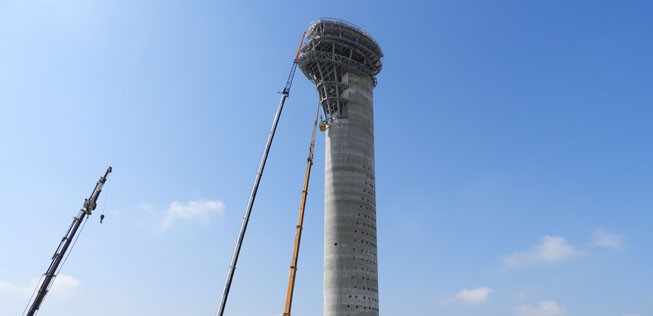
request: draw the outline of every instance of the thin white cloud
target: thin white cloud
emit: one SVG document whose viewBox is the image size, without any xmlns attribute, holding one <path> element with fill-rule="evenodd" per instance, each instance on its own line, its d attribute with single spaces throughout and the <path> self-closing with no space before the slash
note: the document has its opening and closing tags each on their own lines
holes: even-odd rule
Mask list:
<svg viewBox="0 0 653 316">
<path fill-rule="evenodd" d="M 36 282 L 34 282 L 33 286 L 29 285 L 21 285 L 10 282 L 4 280 L 0 280 L 0 294 L 5 295 L 20 296 L 25 297 L 29 297 L 36 286 Z"/>
<path fill-rule="evenodd" d="M 145 202 L 141 204 L 141 208 L 144 212 L 152 217 L 156 217 L 157 216 L 156 212 L 151 204 Z"/>
<path fill-rule="evenodd" d="M 577 249 L 567 242 L 566 238 L 553 236 L 543 236 L 539 244 L 534 245 L 532 249 L 528 251 L 516 252 L 501 258 L 505 265 L 512 267 L 519 266 L 530 263 L 553 263 L 565 261 L 573 257 L 579 253 Z"/>
<path fill-rule="evenodd" d="M 514 311 L 517 316 L 563 316 L 567 314 L 565 307 L 561 305 L 554 301 L 542 300 L 544 301 L 540 301 L 535 305 L 521 305 L 516 307 Z"/>
<path fill-rule="evenodd" d="M 171 203 L 164 213 L 163 218 L 160 222 L 160 228 L 163 230 L 167 230 L 176 220 L 197 221 L 204 223 L 209 223 L 211 216 L 223 213 L 225 207 L 222 201 L 216 200 L 204 201 L 200 200 L 198 201 L 191 201 L 187 203 L 183 203 L 176 201 Z M 146 211 L 152 209 L 148 206 L 145 206 Z"/>
<path fill-rule="evenodd" d="M 592 241 L 590 246 L 594 248 L 608 248 L 612 249 L 617 250 L 622 248 L 623 244 L 621 236 L 609 231 L 601 229 L 594 230 Z"/>
<path fill-rule="evenodd" d="M 485 287 L 479 287 L 474 289 L 464 289 L 458 292 L 455 297 L 458 300 L 470 304 L 478 304 L 487 302 L 492 291 L 492 289 Z"/>
<path fill-rule="evenodd" d="M 59 295 L 63 297 L 69 297 L 75 289 L 79 286 L 80 282 L 79 280 L 69 275 L 60 274 L 56 278 L 51 288 L 51 293 L 54 295 Z"/>
<path fill-rule="evenodd" d="M 522 301 L 527 299 L 528 295 L 526 291 L 520 290 L 522 291 L 519 291 L 516 295 L 517 299 L 521 300 Z"/>
<path fill-rule="evenodd" d="M 28 284 L 18 284 L 4 280 L 0 280 L 0 294 L 14 296 L 18 296 L 26 298 L 30 297 L 42 280 L 42 279 L 34 279 Z M 80 282 L 79 280 L 69 275 L 61 274 L 54 279 L 50 292 L 53 296 L 70 297 L 74 290 L 79 286 Z"/>
</svg>

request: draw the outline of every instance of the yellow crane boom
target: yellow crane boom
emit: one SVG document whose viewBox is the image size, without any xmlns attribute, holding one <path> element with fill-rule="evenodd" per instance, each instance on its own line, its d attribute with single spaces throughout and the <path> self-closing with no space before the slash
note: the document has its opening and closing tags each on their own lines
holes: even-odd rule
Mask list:
<svg viewBox="0 0 653 316">
<path fill-rule="evenodd" d="M 303 227 L 304 214 L 307 197 L 310 176 L 313 163 L 315 139 L 318 120 L 319 106 L 318 106 L 313 127 L 308 156 L 304 182 L 301 198 L 297 225 L 292 257 L 289 276 L 287 292 L 283 316 L 290 316 L 294 291 L 295 280 L 297 269 L 298 257 L 302 231 Z"/>
</svg>

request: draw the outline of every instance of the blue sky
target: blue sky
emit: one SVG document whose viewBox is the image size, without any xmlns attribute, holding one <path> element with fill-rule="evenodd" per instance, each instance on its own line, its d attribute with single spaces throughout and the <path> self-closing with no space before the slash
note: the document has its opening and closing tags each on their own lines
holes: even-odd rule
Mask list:
<svg viewBox="0 0 653 316">
<path fill-rule="evenodd" d="M 0 314 L 20 315 L 65 230 L 107 166 L 114 167 L 100 201 L 39 315 L 211 315 L 215 313 L 247 199 L 271 122 L 301 34 L 319 16 L 342 18 L 362 27 L 375 37 L 386 54 L 375 92 L 376 157 L 380 307 L 382 315 L 653 316 L 652 266 L 653 144 L 653 60 L 653 5 L 646 1 L 594 1 L 581 4 L 564 1 L 458 1 L 391 2 L 387 1 L 274 2 L 258 1 L 156 1 L 0 0 L 0 193 L 3 219 L 0 223 Z M 312 120 L 317 98 L 314 87 L 298 72 L 280 124 L 259 193 L 226 310 L 226 315 L 281 315 Z M 319 135 L 309 196 L 293 314 L 320 315 L 322 299 L 323 134 Z M 99 212 L 108 216 L 100 226 Z"/>
</svg>

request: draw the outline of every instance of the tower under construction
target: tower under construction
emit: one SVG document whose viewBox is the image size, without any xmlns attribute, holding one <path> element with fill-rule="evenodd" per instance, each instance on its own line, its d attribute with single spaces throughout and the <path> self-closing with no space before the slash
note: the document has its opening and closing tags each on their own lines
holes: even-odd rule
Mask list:
<svg viewBox="0 0 653 316">
<path fill-rule="evenodd" d="M 367 32 L 356 26 L 340 20 L 321 18 L 310 25 L 299 62 L 302 72 L 316 85 L 324 117 L 322 128 L 326 131 L 325 152 L 325 216 L 324 239 L 324 290 L 323 307 L 325 316 L 375 316 L 379 315 L 378 288 L 376 210 L 374 150 L 373 99 L 372 91 L 376 84 L 376 76 L 382 68 L 381 60 L 383 54 L 378 44 Z"/>
</svg>

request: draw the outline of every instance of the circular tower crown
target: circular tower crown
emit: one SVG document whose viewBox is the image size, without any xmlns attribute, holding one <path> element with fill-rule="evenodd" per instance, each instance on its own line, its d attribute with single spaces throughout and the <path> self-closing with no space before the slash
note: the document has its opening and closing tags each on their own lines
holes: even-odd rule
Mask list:
<svg viewBox="0 0 653 316">
<path fill-rule="evenodd" d="M 382 67 L 381 58 L 383 54 L 377 42 L 366 32 L 353 24 L 340 20 L 329 18 L 320 18 L 311 24 L 308 31 L 306 43 L 302 49 L 302 55 L 299 61 L 299 66 L 311 81 L 317 84 L 323 81 L 335 81 L 345 72 L 352 72 L 373 77 L 379 73 Z"/>
<path fill-rule="evenodd" d="M 383 53 L 378 44 L 368 33 L 353 24 L 340 20 L 329 18 L 320 18 L 310 25 L 306 42 L 301 50 L 302 54 L 298 62 L 301 69 L 308 79 L 316 85 L 320 96 L 320 102 L 328 120 L 347 116 L 343 109 L 348 101 L 342 97 L 342 92 L 348 87 L 342 80 L 345 73 L 354 73 L 361 76 L 369 76 L 372 80 L 372 86 L 376 85 L 376 76 L 382 68 L 381 60 Z"/>
</svg>

